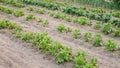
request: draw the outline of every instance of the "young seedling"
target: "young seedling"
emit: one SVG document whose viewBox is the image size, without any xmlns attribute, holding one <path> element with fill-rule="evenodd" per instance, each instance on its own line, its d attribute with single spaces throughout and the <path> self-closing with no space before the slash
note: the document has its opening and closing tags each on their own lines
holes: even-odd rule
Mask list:
<svg viewBox="0 0 120 68">
<path fill-rule="evenodd" d="M 92 34 L 93 33 L 87 32 L 86 32 L 84 36 L 85 41 L 88 42 L 91 40 Z"/>
<path fill-rule="evenodd" d="M 68 27 L 65 28 L 66 33 L 71 32 L 72 32 L 72 28 Z"/>
<path fill-rule="evenodd" d="M 58 31 L 60 32 L 64 32 L 65 30 L 65 25 L 64 24 L 60 24 L 57 28 Z"/>
<path fill-rule="evenodd" d="M 78 20 L 80 19 L 77 17 L 75 18 L 74 18 L 73 22 L 76 23 L 80 22 Z"/>
<path fill-rule="evenodd" d="M 99 29 L 101 28 L 101 22 L 96 22 L 95 26 L 93 27 L 98 30 Z"/>
<path fill-rule="evenodd" d="M 43 20 L 44 19 L 40 18 L 38 20 L 39 23 L 43 22 Z"/>
<path fill-rule="evenodd" d="M 45 13 L 45 9 L 37 9 L 36 12 L 40 14 L 44 14 Z"/>
<path fill-rule="evenodd" d="M 96 46 L 101 46 L 102 44 L 102 36 L 99 34 L 95 35 L 95 36 L 93 40 L 93 45 Z"/>
<path fill-rule="evenodd" d="M 116 37 L 120 37 L 120 29 L 116 29 L 114 32 L 114 36 Z"/>
<path fill-rule="evenodd" d="M 106 49 L 110 51 L 113 51 L 117 49 L 118 47 L 117 43 L 112 39 L 109 39 L 106 44 Z"/>
<path fill-rule="evenodd" d="M 75 29 L 73 32 L 73 36 L 75 39 L 79 38 L 81 34 L 79 29 Z"/>
<path fill-rule="evenodd" d="M 103 28 L 103 32 L 104 34 L 108 34 L 112 32 L 112 27 L 110 23 L 105 23 Z"/>
<path fill-rule="evenodd" d="M 53 12 L 49 12 L 50 16 L 53 17 L 54 15 L 54 13 Z"/>
<path fill-rule="evenodd" d="M 26 15 L 24 14 L 26 13 L 22 10 L 18 10 L 14 12 L 14 16 L 18 17 Z"/>
<path fill-rule="evenodd" d="M 42 22 L 43 27 L 47 26 L 49 23 L 49 22 L 50 21 L 46 20 Z"/>
<path fill-rule="evenodd" d="M 29 14 L 26 18 L 27 21 L 32 20 L 36 19 L 34 18 L 36 17 L 32 14 Z"/>
<path fill-rule="evenodd" d="M 31 6 L 29 7 L 28 8 L 29 11 L 34 11 L 33 7 Z"/>
<path fill-rule="evenodd" d="M 65 20 L 69 22 L 73 21 L 71 20 L 73 19 L 69 16 L 66 16 Z"/>
</svg>

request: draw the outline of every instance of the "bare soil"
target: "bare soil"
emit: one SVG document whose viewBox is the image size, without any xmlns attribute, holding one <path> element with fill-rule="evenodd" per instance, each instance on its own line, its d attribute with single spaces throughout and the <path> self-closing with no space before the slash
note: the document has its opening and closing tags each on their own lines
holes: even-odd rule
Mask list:
<svg viewBox="0 0 120 68">
<path fill-rule="evenodd" d="M 77 50 L 83 50 L 89 53 L 88 59 L 89 58 L 93 56 L 94 56 L 98 59 L 99 63 L 99 67 L 102 68 L 120 68 L 120 58 L 119 53 L 120 55 L 120 50 L 118 50 L 114 52 L 110 52 L 105 49 L 104 46 L 100 47 L 94 47 L 92 44 L 92 42 L 88 43 L 85 42 L 83 38 L 83 37 L 79 39 L 75 39 L 72 37 L 72 33 L 59 33 L 56 29 L 57 26 L 62 23 L 63 24 L 74 29 L 80 29 L 82 34 L 89 31 L 93 33 L 101 33 L 103 37 L 105 41 L 110 38 L 113 38 L 111 35 L 106 35 L 102 34 L 101 31 L 93 29 L 93 26 L 89 27 L 90 26 L 81 26 L 77 24 L 71 23 L 73 22 L 68 22 L 52 18 L 47 13 L 43 14 L 38 14 L 34 12 L 30 12 L 26 10 L 28 8 L 22 8 L 27 11 L 26 12 L 25 16 L 17 18 L 12 15 L 8 14 L 7 14 L 0 12 L 0 19 L 7 19 L 15 22 L 23 26 L 25 28 L 22 30 L 26 31 L 37 32 L 48 32 L 48 33 L 53 39 L 58 41 L 62 43 L 62 44 L 66 46 L 74 48 L 73 49 L 73 53 L 76 53 Z M 0 30 L 0 68 L 74 68 L 74 66 L 70 63 L 59 64 L 55 63 L 55 57 L 48 55 L 47 55 L 40 51 L 33 48 L 32 45 L 33 44 L 26 43 L 16 38 L 7 31 L 6 30 L 2 30 L 1 32 Z M 25 21 L 25 17 L 29 14 L 33 14 L 38 18 L 48 19 L 50 24 L 46 27 L 42 27 L 42 25 L 36 21 L 33 21 L 29 22 Z M 114 38 L 115 40 L 120 46 L 120 38 Z M 11 7 L 13 8 L 17 9 L 19 8 Z M 36 8 L 40 8 L 42 7 L 38 7 Z M 51 10 L 46 10 L 49 11 Z M 8 6 L 10 7 L 12 6 Z"/>
</svg>

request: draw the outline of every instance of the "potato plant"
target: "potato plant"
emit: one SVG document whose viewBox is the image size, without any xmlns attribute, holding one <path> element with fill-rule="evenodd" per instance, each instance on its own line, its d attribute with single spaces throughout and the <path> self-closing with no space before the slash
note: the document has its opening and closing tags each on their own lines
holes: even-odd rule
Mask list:
<svg viewBox="0 0 120 68">
<path fill-rule="evenodd" d="M 61 14 L 62 13 L 58 12 L 52 17 L 60 19 L 61 18 Z"/>
<path fill-rule="evenodd" d="M 44 19 L 40 18 L 38 20 L 39 23 L 43 22 L 43 20 Z"/>
<path fill-rule="evenodd" d="M 48 33 L 44 32 L 43 33 L 39 34 L 41 33 L 36 34 L 34 39 L 33 42 L 33 43 L 35 46 L 36 47 L 39 49 L 42 49 L 44 52 L 49 51 L 49 46 L 52 42 L 52 40 L 50 36 L 49 37 Z"/>
<path fill-rule="evenodd" d="M 61 43 L 57 41 L 53 41 L 53 43 L 49 46 L 49 50 L 50 52 L 53 56 L 57 56 L 59 51 L 64 48 Z"/>
<path fill-rule="evenodd" d="M 84 36 L 85 41 L 88 42 L 91 40 L 92 34 L 91 32 L 86 32 Z"/>
<path fill-rule="evenodd" d="M 24 4 L 13 1 L 11 4 L 14 6 L 21 8 L 26 6 Z"/>
<path fill-rule="evenodd" d="M 73 58 L 71 54 L 72 53 L 72 49 L 70 48 L 64 47 L 64 49 L 61 49 L 57 54 L 57 58 L 58 56 L 57 61 L 58 63 L 69 62 L 67 61 L 72 61 Z"/>
<path fill-rule="evenodd" d="M 113 12 L 112 15 L 116 17 L 120 18 L 120 12 Z"/>
<path fill-rule="evenodd" d="M 54 15 L 54 13 L 53 12 L 49 12 L 49 14 L 52 18 Z"/>
<path fill-rule="evenodd" d="M 24 14 L 26 13 L 22 10 L 18 10 L 14 12 L 14 16 L 18 17 L 26 15 Z"/>
<path fill-rule="evenodd" d="M 8 14 L 12 14 L 14 10 L 10 8 L 5 7 L 0 5 L 0 11 L 4 12 Z"/>
<path fill-rule="evenodd" d="M 98 61 L 97 58 L 93 57 L 92 58 L 90 62 L 93 66 L 97 66 Z"/>
<path fill-rule="evenodd" d="M 45 13 L 45 9 L 37 9 L 36 12 L 40 14 L 44 14 Z"/>
<path fill-rule="evenodd" d="M 72 28 L 68 27 L 66 27 L 65 30 L 66 33 L 71 32 L 72 32 Z"/>
<path fill-rule="evenodd" d="M 120 37 L 120 29 L 116 29 L 114 32 L 114 36 L 116 37 Z"/>
<path fill-rule="evenodd" d="M 33 20 L 36 18 L 33 14 L 29 14 L 26 18 L 26 21 Z"/>
<path fill-rule="evenodd" d="M 74 59 L 75 67 L 76 68 L 83 68 L 86 64 L 87 63 L 86 58 L 87 54 L 86 56 L 86 52 L 82 51 L 78 51 L 80 52 L 77 52 L 77 54 Z"/>
<path fill-rule="evenodd" d="M 120 19 L 116 18 L 112 18 L 111 23 L 113 25 L 117 27 L 120 27 Z"/>
<path fill-rule="evenodd" d="M 48 26 L 49 22 L 46 18 L 46 20 L 43 20 L 41 17 L 40 19 L 39 17 L 38 22 L 42 24 L 43 28 L 44 27 Z"/>
<path fill-rule="evenodd" d="M 5 29 L 3 28 L 11 29 L 15 29 L 17 31 L 21 31 L 22 29 L 22 27 L 21 26 L 16 24 L 17 23 L 11 22 L 8 20 L 0 20 L 0 29 Z"/>
<path fill-rule="evenodd" d="M 75 39 L 79 38 L 81 34 L 79 29 L 75 29 L 73 32 L 73 36 Z"/>
<path fill-rule="evenodd" d="M 60 24 L 57 28 L 58 31 L 60 32 L 64 32 L 65 30 L 65 25 L 64 24 Z"/>
<path fill-rule="evenodd" d="M 107 22 L 109 22 L 111 18 L 111 14 L 103 14 L 102 19 L 102 21 L 106 23 Z"/>
<path fill-rule="evenodd" d="M 85 17 L 79 17 L 81 18 L 76 18 L 75 17 L 74 22 L 79 24 L 82 25 L 87 25 L 85 24 L 90 25 L 93 23 L 87 18 Z"/>
<path fill-rule="evenodd" d="M 109 23 L 105 23 L 102 30 L 104 34 L 108 34 L 112 32 L 112 25 Z"/>
<path fill-rule="evenodd" d="M 71 16 L 66 16 L 65 19 L 66 21 L 71 22 L 72 20 Z"/>
<path fill-rule="evenodd" d="M 97 59 L 96 58 L 92 58 L 90 62 L 87 61 L 86 56 L 87 56 L 86 52 L 82 51 L 79 51 L 75 57 L 74 59 L 75 67 L 76 68 L 98 68 L 97 63 Z"/>
<path fill-rule="evenodd" d="M 42 23 L 43 27 L 47 26 L 49 23 L 49 21 L 48 20 L 44 20 Z"/>
<path fill-rule="evenodd" d="M 103 45 L 102 36 L 100 34 L 96 34 L 93 39 L 93 45 L 96 46 L 102 46 Z"/>
<path fill-rule="evenodd" d="M 103 23 L 99 22 L 96 22 L 95 26 L 93 27 L 98 30 L 99 29 L 103 26 L 100 25 Z"/>
<path fill-rule="evenodd" d="M 33 41 L 31 39 L 35 38 L 34 37 L 34 33 L 32 32 L 28 32 L 24 34 L 23 34 L 21 38 L 23 38 L 21 39 L 27 42 Z"/>
<path fill-rule="evenodd" d="M 117 43 L 112 39 L 109 39 L 106 44 L 106 49 L 110 51 L 113 51 L 117 49 L 118 47 Z"/>
<path fill-rule="evenodd" d="M 41 36 L 45 36 L 40 40 L 39 39 L 40 43 L 38 47 L 39 48 L 43 49 L 44 53 L 45 52 L 49 51 L 49 46 L 52 42 L 52 40 L 50 36 L 46 33 L 42 33 L 44 34 L 41 34 Z M 36 36 L 36 38 L 37 38 L 37 37 Z"/>
<path fill-rule="evenodd" d="M 34 9 L 31 5 L 30 7 L 28 7 L 29 12 L 30 11 L 34 11 Z"/>
<path fill-rule="evenodd" d="M 59 9 L 59 5 L 55 3 L 48 2 L 42 1 L 38 1 L 26 0 L 21 1 L 26 4 L 29 4 L 36 5 L 48 8 L 48 9 L 57 10 Z"/>
<path fill-rule="evenodd" d="M 73 19 L 74 24 L 75 23 L 78 23 L 79 18 L 77 17 Z"/>
</svg>

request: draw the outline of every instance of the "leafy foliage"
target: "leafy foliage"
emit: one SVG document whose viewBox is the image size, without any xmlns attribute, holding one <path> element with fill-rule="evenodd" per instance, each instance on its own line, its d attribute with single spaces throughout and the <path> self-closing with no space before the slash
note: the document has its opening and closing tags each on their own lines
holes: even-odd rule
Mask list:
<svg viewBox="0 0 120 68">
<path fill-rule="evenodd" d="M 47 26 L 49 23 L 49 21 L 48 20 L 44 20 L 42 23 L 43 27 Z"/>
<path fill-rule="evenodd" d="M 105 23 L 102 31 L 103 31 L 104 34 L 108 34 L 112 32 L 112 27 L 110 23 Z"/>
<path fill-rule="evenodd" d="M 12 14 L 14 10 L 10 8 L 5 7 L 0 5 L 0 9 L 3 13 L 4 12 L 8 14 Z"/>
<path fill-rule="evenodd" d="M 81 25 L 87 25 L 85 24 L 90 25 L 93 23 L 87 18 L 85 17 L 79 17 L 81 18 L 76 18 L 73 20 L 75 24 L 76 23 L 77 23 Z"/>
<path fill-rule="evenodd" d="M 58 52 L 57 57 L 58 57 L 57 62 L 59 63 L 68 62 L 66 61 L 71 61 L 72 59 L 71 52 L 72 54 L 72 49 L 71 48 L 63 47 L 65 48 L 59 51 L 61 52 Z"/>
<path fill-rule="evenodd" d="M 36 19 L 34 18 L 36 17 L 32 14 L 29 14 L 26 18 L 27 21 L 32 20 Z"/>
<path fill-rule="evenodd" d="M 29 42 L 33 40 L 30 40 L 34 38 L 34 33 L 32 32 L 28 32 L 22 35 L 22 40 Z"/>
<path fill-rule="evenodd" d="M 96 63 L 97 65 L 97 61 L 96 58 L 92 58 L 90 63 L 88 62 L 87 61 L 86 56 L 87 56 L 86 52 L 82 51 L 79 51 L 75 57 L 74 59 L 75 67 L 78 68 L 97 68 Z"/>
<path fill-rule="evenodd" d="M 6 29 L 4 28 L 10 29 L 14 29 L 18 31 L 21 31 L 22 30 L 22 26 L 15 24 L 17 23 L 11 22 L 8 20 L 0 20 L 0 29 Z"/>
<path fill-rule="evenodd" d="M 112 51 L 116 50 L 118 46 L 117 46 L 116 42 L 112 39 L 109 39 L 106 44 L 106 48 L 110 51 Z"/>
<path fill-rule="evenodd" d="M 54 56 L 57 56 L 59 51 L 64 48 L 61 43 L 57 41 L 52 41 L 54 42 L 50 45 L 49 49 L 50 53 Z"/>
<path fill-rule="evenodd" d="M 79 29 L 75 29 L 73 32 L 73 37 L 77 39 L 78 38 L 79 38 L 81 34 Z"/>
<path fill-rule="evenodd" d="M 14 0 L 0 0 L 0 2 L 7 3 L 7 4 L 11 4 L 12 5 L 20 8 L 25 7 L 25 5 L 21 3 Z"/>
<path fill-rule="evenodd" d="M 22 10 L 18 10 L 14 12 L 14 16 L 19 17 L 25 15 L 25 12 Z"/>
<path fill-rule="evenodd" d="M 60 24 L 57 28 L 58 31 L 60 32 L 64 32 L 65 30 L 65 25 L 64 24 Z"/>
<path fill-rule="evenodd" d="M 34 11 L 33 7 L 31 6 L 29 7 L 28 8 L 29 11 Z"/>
<path fill-rule="evenodd" d="M 29 4 L 36 5 L 48 8 L 54 10 L 58 10 L 59 9 L 59 5 L 54 3 L 42 1 L 36 0 L 24 0 L 22 1 L 26 4 Z"/>
<path fill-rule="evenodd" d="M 114 36 L 116 37 L 120 37 L 120 29 L 116 29 L 114 32 Z"/>
<path fill-rule="evenodd" d="M 116 17 L 120 18 L 120 12 L 113 12 L 112 15 Z"/>
<path fill-rule="evenodd" d="M 93 27 L 96 29 L 100 29 L 101 27 L 101 22 L 96 22 L 95 26 Z"/>
<path fill-rule="evenodd" d="M 86 32 L 84 36 L 85 41 L 88 42 L 91 40 L 92 33 L 88 32 Z"/>
<path fill-rule="evenodd" d="M 36 12 L 40 14 L 44 14 L 45 13 L 45 9 L 37 9 Z"/>
<path fill-rule="evenodd" d="M 99 34 L 95 35 L 95 36 L 93 40 L 93 45 L 96 46 L 101 46 L 102 44 L 102 36 Z"/>
</svg>

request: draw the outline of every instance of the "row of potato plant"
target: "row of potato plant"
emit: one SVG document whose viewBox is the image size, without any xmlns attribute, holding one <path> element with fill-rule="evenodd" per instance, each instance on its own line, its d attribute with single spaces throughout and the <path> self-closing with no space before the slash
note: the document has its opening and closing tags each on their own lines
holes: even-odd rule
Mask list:
<svg viewBox="0 0 120 68">
<path fill-rule="evenodd" d="M 75 63 L 75 67 L 77 68 L 82 67 L 89 67 L 87 66 L 92 67 L 96 67 L 97 68 L 97 59 L 96 58 L 92 58 L 90 62 L 86 60 L 86 56 L 82 56 L 87 54 L 85 53 L 87 52 L 82 51 L 78 51 L 77 55 L 73 55 L 72 52 L 72 48 L 70 48 L 63 46 L 60 42 L 52 40 L 51 38 L 46 32 L 42 33 L 37 33 L 29 32 L 27 33 L 26 33 L 22 35 L 22 39 L 28 42 L 30 42 L 34 44 L 34 46 L 40 49 L 42 49 L 46 54 L 46 52 L 52 54 L 50 55 L 56 56 L 56 62 L 60 63 L 72 61 Z"/>
<path fill-rule="evenodd" d="M 88 17 L 88 18 L 97 20 L 102 21 L 106 23 L 106 22 L 110 22 L 114 25 L 118 27 L 120 27 L 119 23 L 120 25 L 119 21 L 120 23 L 120 19 L 112 17 L 112 15 L 115 16 L 116 15 L 117 16 L 118 15 L 119 17 L 119 12 L 113 13 L 115 12 L 111 13 L 96 13 L 92 11 L 87 11 L 82 8 L 78 8 L 73 6 L 66 6 L 63 8 L 63 12 L 70 14 L 79 16 L 83 16 Z"/>
<path fill-rule="evenodd" d="M 20 17 L 25 15 L 25 11 L 24 10 L 16 10 L 14 11 L 14 9 L 6 7 L 0 5 L 0 11 L 7 13 L 7 14 L 13 14 L 14 16 L 16 16 L 16 17 Z M 26 21 L 35 20 L 37 18 L 32 14 L 27 15 L 27 17 L 26 17 Z M 40 22 L 40 20 L 41 20 L 41 22 L 44 27 L 47 26 L 49 23 L 48 20 L 42 20 L 42 19 L 38 19 L 38 22 Z M 42 13 L 43 11 L 41 12 Z M 39 12 L 40 13 L 40 11 Z M 43 10 L 43 9 L 42 9 Z"/>
<path fill-rule="evenodd" d="M 118 27 L 120 27 L 120 20 L 117 18 L 112 17 L 112 15 L 116 16 L 114 14 L 110 13 L 104 13 L 104 10 L 103 13 L 101 9 L 101 13 L 97 13 L 99 12 L 95 13 L 96 10 L 92 11 L 94 10 L 88 11 L 90 10 L 86 10 L 83 8 L 78 8 L 74 6 L 68 5 L 63 7 L 62 8 L 61 10 L 66 13 L 74 15 L 83 16 L 87 17 L 91 19 L 94 19 L 99 20 L 105 22 L 109 22 L 109 21 L 114 25 Z M 24 3 L 30 2 L 29 3 L 29 4 L 33 4 L 32 3 L 36 5 L 38 4 L 34 3 L 35 1 L 34 2 L 29 0 L 26 0 L 26 2 L 24 0 Z M 36 2 L 37 2 L 37 1 L 36 0 Z M 40 2 L 40 1 L 39 0 L 39 2 Z M 56 4 L 56 3 L 55 2 L 55 4 Z M 116 14 L 116 13 L 115 12 L 115 14 Z M 118 13 L 117 12 L 117 14 L 118 14 Z"/>
<path fill-rule="evenodd" d="M 21 8 L 26 6 L 25 5 L 21 3 L 14 0 L 0 0 L 0 2 L 13 5 L 13 6 Z"/>
<path fill-rule="evenodd" d="M 40 14 L 44 14 L 46 11 L 46 10 L 42 8 L 40 9 L 35 9 L 34 7 L 30 6 L 30 8 L 29 6 L 27 10 L 32 11 L 34 11 Z"/>
<path fill-rule="evenodd" d="M 84 17 L 75 17 L 73 20 L 72 17 L 63 13 L 59 12 L 55 13 L 51 12 L 49 12 L 50 16 L 52 16 L 52 17 L 60 19 L 65 20 L 69 22 L 70 22 L 74 21 L 72 22 L 77 23 L 81 25 L 92 25 L 91 19 L 90 21 L 88 18 Z M 105 34 L 109 34 L 113 32 L 115 37 L 120 37 L 120 29 L 118 28 L 113 29 L 112 23 L 111 25 L 108 21 L 108 23 L 103 23 L 98 21 L 97 23 L 96 21 L 96 25 L 93 27 L 96 29 L 101 29 L 102 27 L 102 32 Z M 103 28 L 102 26 L 103 24 Z"/>
<path fill-rule="evenodd" d="M 59 5 L 54 3 L 42 1 L 36 0 L 23 0 L 23 3 L 29 4 L 36 5 L 48 8 L 54 10 L 58 10 L 59 9 Z"/>
<path fill-rule="evenodd" d="M 55 13 L 53 12 L 49 12 L 50 16 L 51 16 L 58 19 L 65 20 L 68 22 L 72 22 L 77 23 L 81 25 L 92 25 L 91 19 L 90 21 L 88 18 L 84 17 L 77 17 L 73 19 L 72 17 L 66 14 L 59 12 Z"/>
<path fill-rule="evenodd" d="M 55 41 L 48 35 L 49 34 L 45 32 L 41 33 L 28 32 L 24 33 L 22 32 L 22 27 L 21 26 L 7 20 L 0 20 L 0 28 L 3 29 L 16 29 L 21 31 L 21 32 L 18 32 L 16 31 L 17 38 L 18 37 L 27 42 L 32 43 L 35 45 L 33 46 L 39 49 L 42 49 L 45 53 L 49 53 L 54 56 L 56 57 L 56 62 L 60 63 L 72 61 L 75 63 L 75 67 L 78 68 L 82 67 L 82 68 L 86 67 L 84 68 L 98 68 L 97 62 L 98 62 L 96 58 L 93 57 L 90 61 L 87 61 L 86 56 L 87 56 L 86 52 L 82 51 L 78 51 L 76 55 L 73 55 L 72 52 L 72 48 L 67 47 L 62 45 L 60 42 L 56 41 Z"/>
<path fill-rule="evenodd" d="M 8 14 L 12 14 L 17 17 L 24 16 L 25 15 L 25 11 L 23 10 L 15 10 L 11 8 L 5 7 L 1 5 L 0 6 L 0 11 L 4 12 Z"/>
<path fill-rule="evenodd" d="M 26 17 L 26 21 L 38 20 L 37 21 L 37 22 L 42 24 L 43 27 L 45 27 L 49 25 L 49 21 L 46 19 L 45 21 L 43 18 L 39 18 L 35 17 L 36 16 L 32 14 L 28 14 Z"/>
<path fill-rule="evenodd" d="M 70 22 L 74 21 L 72 22 L 77 23 L 81 25 L 87 25 L 85 24 L 90 25 L 92 25 L 91 19 L 90 21 L 88 18 L 84 17 L 75 17 L 73 20 L 72 17 L 68 15 L 61 12 L 55 12 L 57 13 L 52 12 L 48 12 L 50 15 L 51 16 L 58 19 L 65 20 L 69 22 Z M 102 25 L 102 22 L 100 22 L 98 21 L 94 27 L 96 28 L 94 29 L 98 29 L 102 28 L 102 31 L 104 34 L 109 34 L 113 32 L 114 32 L 114 36 L 116 37 L 120 37 L 120 29 L 118 28 L 117 28 L 113 30 L 113 26 L 109 23 L 103 23 L 103 27 L 102 27 L 101 23 Z M 41 9 L 37 9 L 35 10 L 39 10 Z M 30 7 L 30 8 L 34 9 L 31 7 Z M 45 10 L 44 9 L 44 11 L 45 11 Z M 42 12 L 42 14 L 43 14 L 43 13 Z M 69 30 L 70 30 L 70 29 L 69 28 Z"/>
<path fill-rule="evenodd" d="M 118 46 L 117 43 L 113 39 L 110 39 L 105 44 L 103 44 L 104 43 L 102 37 L 100 34 L 95 34 L 94 37 L 92 37 L 92 33 L 91 32 L 87 32 L 84 34 L 84 40 L 85 40 L 85 42 L 92 42 L 92 44 L 95 46 L 98 47 L 98 46 L 102 46 L 105 45 L 106 49 L 110 51 L 114 51 L 118 49 Z M 72 32 L 72 34 L 75 39 L 77 39 L 83 36 L 82 35 L 79 29 L 75 29 L 75 30 L 73 30 L 69 27 L 69 29 L 71 30 L 70 32 Z M 68 27 L 65 26 L 64 24 L 61 24 L 57 26 L 57 30 L 62 33 L 65 32 L 66 28 L 68 28 Z M 106 27 L 104 29 L 106 30 L 105 33 L 109 33 L 109 31 L 108 30 L 106 30 Z M 115 33 L 116 36 L 118 33 Z M 106 32 L 106 31 L 108 31 Z"/>
<path fill-rule="evenodd" d="M 5 19 L 4 20 L 0 20 L 0 29 L 7 29 L 5 28 L 9 29 L 13 29 L 17 31 L 17 30 L 20 31 L 22 30 L 22 27 L 19 25 L 15 23 Z"/>
</svg>

